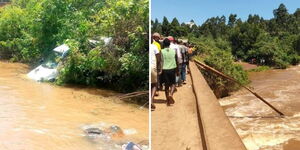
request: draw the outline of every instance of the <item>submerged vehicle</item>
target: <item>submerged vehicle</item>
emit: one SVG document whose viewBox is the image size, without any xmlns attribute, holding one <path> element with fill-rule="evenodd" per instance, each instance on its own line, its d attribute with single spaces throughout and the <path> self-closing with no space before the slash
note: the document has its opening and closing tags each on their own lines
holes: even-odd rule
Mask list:
<svg viewBox="0 0 300 150">
<path fill-rule="evenodd" d="M 63 44 L 53 49 L 53 51 L 46 59 L 43 63 L 36 68 L 29 72 L 27 75 L 30 79 L 32 79 L 36 81 L 54 81 L 58 75 L 58 68 L 60 64 L 61 61 L 66 57 L 68 52 L 71 49 L 65 44 Z"/>
<path fill-rule="evenodd" d="M 36 81 L 54 81 L 57 77 L 59 73 L 58 70 L 59 65 L 62 63 L 63 59 L 65 59 L 70 49 L 68 45 L 64 44 L 55 48 L 51 54 L 44 60 L 46 61 L 42 61 L 42 64 L 28 73 L 27 76 L 31 79 L 35 80 Z M 88 40 L 89 43 L 92 49 L 98 45 L 109 46 L 113 44 L 113 38 L 111 37 L 99 37 L 97 38 Z"/>
</svg>

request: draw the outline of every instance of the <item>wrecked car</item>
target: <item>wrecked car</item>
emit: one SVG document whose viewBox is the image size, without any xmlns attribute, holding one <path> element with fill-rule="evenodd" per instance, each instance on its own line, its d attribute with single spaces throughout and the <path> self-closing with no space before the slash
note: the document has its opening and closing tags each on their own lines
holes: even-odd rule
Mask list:
<svg viewBox="0 0 300 150">
<path fill-rule="evenodd" d="M 54 49 L 53 48 L 53 53 L 52 53 L 46 58 L 47 59 L 41 62 L 43 63 L 28 73 L 27 76 L 31 79 L 37 81 L 54 81 L 58 75 L 58 69 L 57 69 L 61 61 L 66 57 L 68 52 L 71 49 L 66 44 L 62 44 L 64 45 L 59 46 Z"/>
<path fill-rule="evenodd" d="M 27 76 L 31 79 L 35 80 L 36 81 L 53 81 L 57 78 L 58 74 L 59 73 L 58 68 L 61 63 L 66 57 L 70 49 L 68 45 L 64 44 L 55 48 L 51 54 L 44 60 L 41 62 L 43 63 L 28 73 Z M 109 46 L 113 44 L 113 40 L 112 37 L 99 37 L 101 38 L 92 39 L 88 40 L 89 44 L 90 44 L 91 48 L 95 47 L 98 45 Z"/>
</svg>

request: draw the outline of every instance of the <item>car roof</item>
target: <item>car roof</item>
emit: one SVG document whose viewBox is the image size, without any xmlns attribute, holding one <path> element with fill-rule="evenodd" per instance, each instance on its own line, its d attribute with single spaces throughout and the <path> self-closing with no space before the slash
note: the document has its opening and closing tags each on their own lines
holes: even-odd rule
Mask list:
<svg viewBox="0 0 300 150">
<path fill-rule="evenodd" d="M 70 49 L 68 45 L 64 44 L 62 45 L 61 45 L 55 48 L 53 51 L 61 53 L 65 53 L 66 52 Z"/>
</svg>

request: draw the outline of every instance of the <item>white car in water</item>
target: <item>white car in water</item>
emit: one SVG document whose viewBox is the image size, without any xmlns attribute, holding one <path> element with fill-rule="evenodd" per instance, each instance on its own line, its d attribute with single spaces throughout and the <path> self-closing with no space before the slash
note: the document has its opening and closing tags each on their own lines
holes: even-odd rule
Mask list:
<svg viewBox="0 0 300 150">
<path fill-rule="evenodd" d="M 58 75 L 58 71 L 57 69 L 59 65 L 60 60 L 66 57 L 67 53 L 68 52 L 70 48 L 65 44 L 62 45 L 57 47 L 56 47 L 47 59 L 40 65 L 36 68 L 29 72 L 27 75 L 30 79 L 32 79 L 36 81 L 54 81 Z"/>
<path fill-rule="evenodd" d="M 29 72 L 27 75 L 30 79 L 32 79 L 36 81 L 53 81 L 57 78 L 59 71 L 58 73 L 58 69 L 57 69 L 62 59 L 64 59 L 67 55 L 67 54 L 70 49 L 66 44 L 64 44 L 55 48 L 53 51 L 43 63 L 36 68 Z M 112 37 L 101 37 L 96 40 L 92 39 L 89 40 L 90 45 L 93 47 L 98 46 L 96 45 L 102 44 L 105 46 L 109 46 L 113 44 L 113 40 Z"/>
</svg>

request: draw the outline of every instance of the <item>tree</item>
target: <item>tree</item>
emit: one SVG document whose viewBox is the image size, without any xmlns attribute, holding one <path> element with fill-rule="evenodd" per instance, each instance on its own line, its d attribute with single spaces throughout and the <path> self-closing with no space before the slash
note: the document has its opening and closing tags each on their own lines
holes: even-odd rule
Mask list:
<svg viewBox="0 0 300 150">
<path fill-rule="evenodd" d="M 300 22 L 300 8 L 298 8 L 294 13 L 294 15 L 298 21 L 299 24 Z"/>
<path fill-rule="evenodd" d="M 280 4 L 280 5 L 277 9 L 273 10 L 274 18 L 275 18 L 277 23 L 281 25 L 283 25 L 287 23 L 289 14 L 288 15 L 288 11 L 285 5 L 284 4 Z"/>
<path fill-rule="evenodd" d="M 247 22 L 251 24 L 259 24 L 260 22 L 261 21 L 259 16 L 257 15 L 253 15 L 252 17 L 251 13 L 248 17 Z"/>
<path fill-rule="evenodd" d="M 235 14 L 230 14 L 228 24 L 230 27 L 234 27 L 236 23 L 236 22 L 237 18 L 236 20 L 237 15 Z"/>
<path fill-rule="evenodd" d="M 300 55 L 300 36 L 299 34 L 293 44 L 294 50 L 298 53 L 296 54 Z"/>
<path fill-rule="evenodd" d="M 168 36 L 170 32 L 170 24 L 167 18 L 165 17 L 163 17 L 162 28 L 162 34 L 166 36 Z"/>
<path fill-rule="evenodd" d="M 276 22 L 276 24 L 274 29 L 276 34 L 279 35 L 277 34 L 282 34 L 282 32 L 285 32 L 289 30 L 290 26 L 289 27 L 290 16 L 286 7 L 284 4 L 280 4 L 278 8 L 274 10 L 273 9 L 274 19 Z"/>
<path fill-rule="evenodd" d="M 158 33 L 162 33 L 162 27 L 157 18 L 156 18 L 154 22 L 152 20 L 152 31 L 153 33 L 157 32 Z"/>
<path fill-rule="evenodd" d="M 180 29 L 180 25 L 176 17 L 174 18 L 173 19 L 170 25 L 170 33 L 168 33 L 172 36 L 177 37 L 181 36 Z"/>
<path fill-rule="evenodd" d="M 239 58 L 243 59 L 244 60 L 248 60 L 247 52 L 252 49 L 254 45 L 257 42 L 258 38 L 262 31 L 261 30 L 258 26 L 258 25 L 246 23 L 245 23 L 238 26 L 237 26 L 233 32 L 230 37 L 230 39 L 232 46 L 232 53 Z"/>
</svg>

